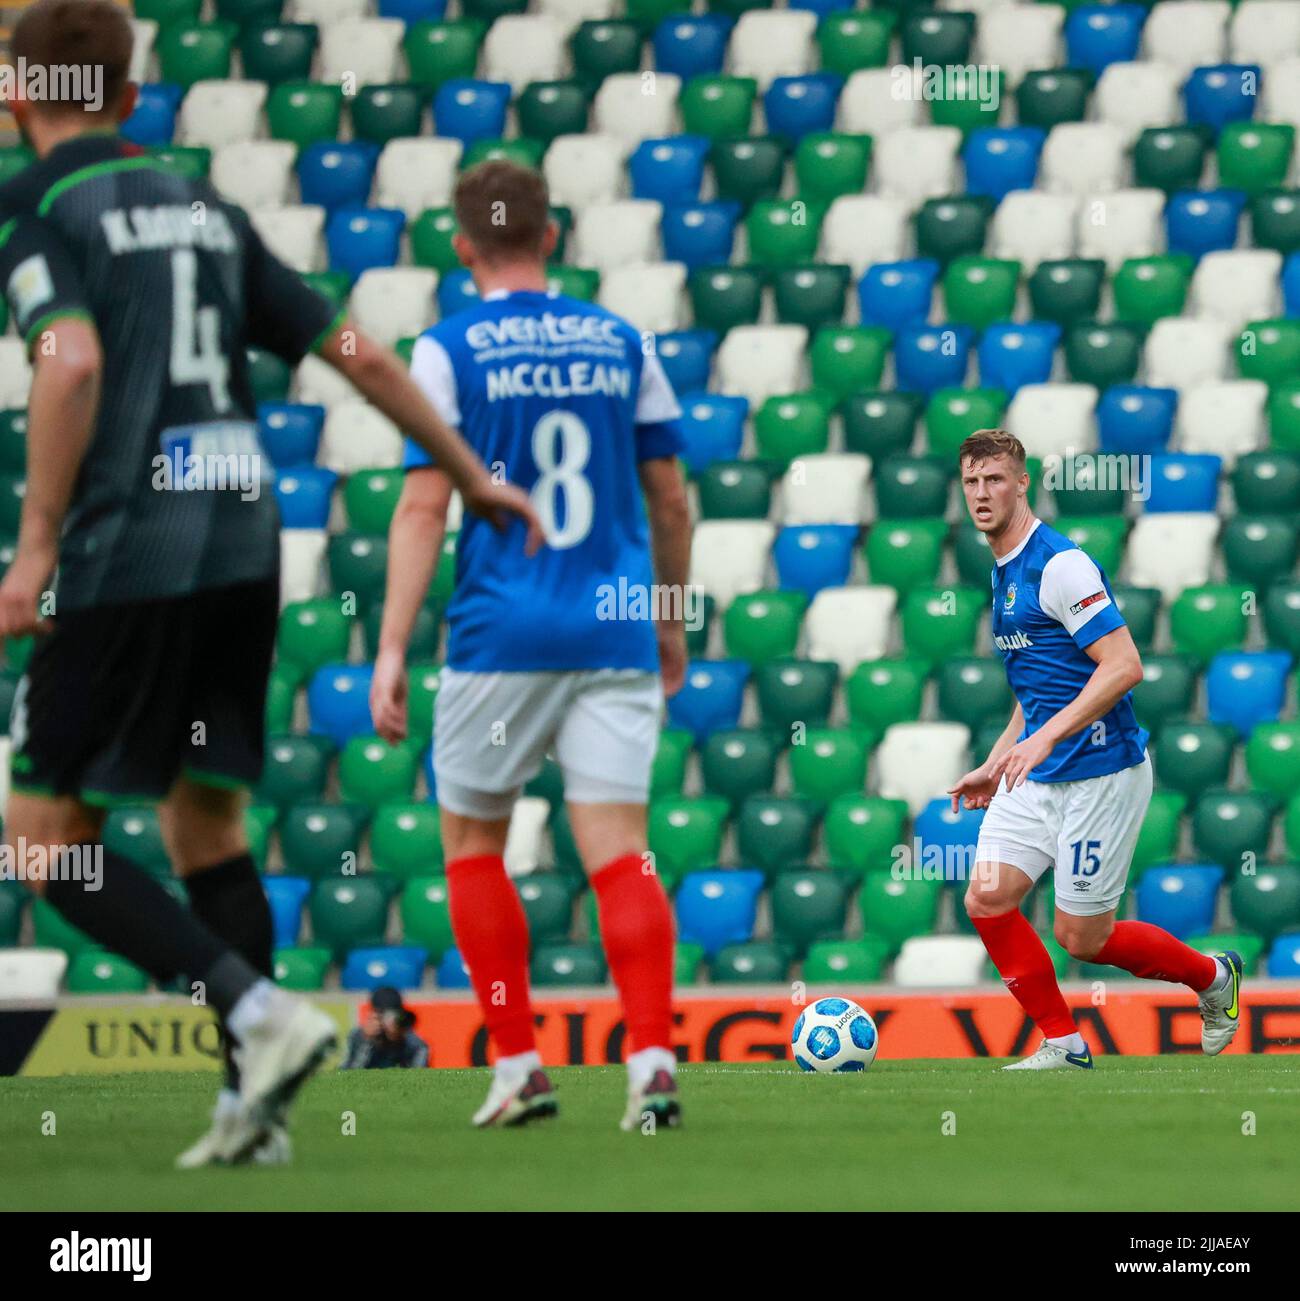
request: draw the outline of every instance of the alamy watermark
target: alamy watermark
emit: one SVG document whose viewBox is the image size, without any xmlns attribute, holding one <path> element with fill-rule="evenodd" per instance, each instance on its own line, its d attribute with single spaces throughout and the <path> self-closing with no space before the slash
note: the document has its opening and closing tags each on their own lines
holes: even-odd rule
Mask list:
<svg viewBox="0 0 1300 1301">
<path fill-rule="evenodd" d="M 687 630 L 695 632 L 703 628 L 706 613 L 705 592 L 699 585 L 647 584 L 629 582 L 625 576 L 620 576 L 617 584 L 603 583 L 596 588 L 596 618 L 601 621 L 636 622 L 647 621 L 682 622 Z"/>
<path fill-rule="evenodd" d="M 82 882 L 88 891 L 97 892 L 102 886 L 103 844 L 53 845 L 30 843 L 21 835 L 12 843 L 0 844 L 0 880 L 33 881 L 67 881 Z"/>
<path fill-rule="evenodd" d="M 13 64 L 0 65 L 0 101 L 11 103 L 17 99 L 32 102 L 66 103 L 78 106 L 95 113 L 104 107 L 103 65 L 95 64 L 72 65 L 52 64 L 28 64 L 26 57 L 19 57 Z"/>
</svg>

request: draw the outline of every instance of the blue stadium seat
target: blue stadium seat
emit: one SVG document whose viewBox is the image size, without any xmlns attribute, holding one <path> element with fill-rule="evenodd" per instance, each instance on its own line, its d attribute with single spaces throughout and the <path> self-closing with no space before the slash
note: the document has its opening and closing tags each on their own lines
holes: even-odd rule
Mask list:
<svg viewBox="0 0 1300 1301">
<path fill-rule="evenodd" d="M 130 142 L 142 146 L 154 146 L 171 144 L 174 132 L 176 117 L 183 94 L 182 86 L 172 83 L 150 83 L 140 85 L 135 108 L 120 127 L 120 134 Z"/>
<path fill-rule="evenodd" d="M 1066 59 L 1067 66 L 1083 68 L 1099 75 L 1110 63 L 1136 60 L 1147 9 L 1139 4 L 1082 5 L 1071 11 L 1065 25 Z"/>
<path fill-rule="evenodd" d="M 378 146 L 366 141 L 341 142 L 335 141 L 320 141 L 306 147 L 299 156 L 297 167 L 302 203 L 322 206 L 329 212 L 343 206 L 365 206 L 369 197 L 375 167 L 378 157 Z"/>
<path fill-rule="evenodd" d="M 427 790 L 426 803 L 437 804 L 437 793 L 436 774 L 434 766 L 434 746 L 430 744 L 425 747 L 421 761 L 421 765 Z"/>
<path fill-rule="evenodd" d="M 964 885 L 975 862 L 975 848 L 985 811 L 963 809 L 953 813 L 950 797 L 932 799 L 918 815 L 914 823 L 913 845 L 920 860 L 911 865 L 928 875 L 943 868 L 943 880 Z"/>
<path fill-rule="evenodd" d="M 699 328 L 659 334 L 656 338 L 656 352 L 675 393 L 680 394 L 706 389 L 709 381 L 713 354 L 718 344 L 718 337 L 714 331 Z"/>
<path fill-rule="evenodd" d="M 1165 209 L 1166 236 L 1169 253 L 1186 253 L 1198 259 L 1207 252 L 1232 249 L 1236 245 L 1238 225 L 1246 200 L 1245 194 L 1239 190 L 1220 189 L 1209 191 L 1180 191 L 1170 196 Z"/>
<path fill-rule="evenodd" d="M 687 667 L 683 688 L 667 702 L 671 726 L 686 728 L 695 735 L 698 744 L 716 730 L 736 728 L 741 711 L 744 688 L 751 671 L 749 663 L 739 660 L 692 660 Z"/>
<path fill-rule="evenodd" d="M 1218 480 L 1222 465 L 1221 458 L 1210 454 L 1164 453 L 1151 457 L 1149 496 L 1143 505 L 1147 513 L 1180 512 L 1214 512 L 1218 495 Z"/>
<path fill-rule="evenodd" d="M 781 588 L 805 591 L 810 601 L 822 588 L 843 586 L 847 583 L 852 565 L 853 549 L 859 533 L 857 525 L 819 524 L 784 527 L 778 532 L 772 552 Z"/>
<path fill-rule="evenodd" d="M 735 229 L 741 215 L 741 207 L 736 201 L 717 200 L 706 202 L 695 202 L 665 207 L 661 221 L 661 234 L 665 261 L 683 262 L 689 268 L 711 265 L 725 265 L 730 261 L 734 242 Z"/>
<path fill-rule="evenodd" d="M 311 889 L 311 882 L 304 878 L 288 876 L 268 875 L 261 878 L 272 916 L 275 947 L 290 947 L 297 944 L 301 929 L 303 908 Z"/>
<path fill-rule="evenodd" d="M 748 412 L 748 401 L 742 396 L 686 392 L 678 399 L 682 410 L 681 427 L 685 444 L 682 459 L 692 475 L 700 474 L 713 461 L 738 459 L 743 441 L 745 423 Z"/>
<path fill-rule="evenodd" d="M 1013 190 L 1034 188 L 1041 150 L 1047 135 L 1041 128 L 1028 126 L 980 128 L 972 131 L 966 141 L 962 155 L 966 173 L 966 189 L 968 193 L 989 196 L 999 201 Z"/>
<path fill-rule="evenodd" d="M 764 882 L 763 873 L 750 869 L 690 872 L 681 881 L 674 899 L 679 942 L 700 944 L 710 957 L 727 944 L 745 942 L 753 936 L 758 898 Z"/>
<path fill-rule="evenodd" d="M 355 665 L 336 663 L 323 666 L 313 675 L 307 689 L 310 733 L 329 736 L 340 749 L 354 736 L 370 735 L 373 729 L 368 700 L 373 670 L 371 664 Z"/>
<path fill-rule="evenodd" d="M 1102 394 L 1097 410 L 1100 450 L 1106 453 L 1131 455 L 1154 454 L 1164 451 L 1171 435 L 1178 402 L 1178 390 L 1131 385 L 1113 385 Z"/>
<path fill-rule="evenodd" d="M 340 985 L 344 990 L 353 991 L 373 990 L 381 986 L 392 986 L 402 990 L 418 989 L 422 983 L 424 967 L 428 956 L 427 951 L 421 948 L 401 946 L 352 949 L 348 954 L 340 974 Z"/>
<path fill-rule="evenodd" d="M 1300 317 L 1300 251 L 1289 254 L 1285 261 L 1281 278 L 1281 283 L 1285 314 L 1292 317 Z"/>
<path fill-rule="evenodd" d="M 706 137 L 686 134 L 673 137 L 643 140 L 630 157 L 627 163 L 633 198 L 655 200 L 667 205 L 695 203 L 698 199 L 710 143 Z"/>
<path fill-rule="evenodd" d="M 894 349 L 897 388 L 922 392 L 928 396 L 944 387 L 960 387 L 964 385 L 974 333 L 969 326 L 952 324 L 930 325 L 917 324 L 901 327 L 895 336 Z"/>
<path fill-rule="evenodd" d="M 378 0 L 378 17 L 399 19 L 409 26 L 413 23 L 424 21 L 436 22 L 443 19 L 446 9 L 446 0 Z"/>
<path fill-rule="evenodd" d="M 1057 323 L 1044 321 L 1032 321 L 1024 323 L 999 323 L 986 328 L 981 339 L 978 351 L 980 379 L 983 386 L 1001 388 L 1012 396 L 1022 385 L 1048 382 L 1051 376 L 1055 351 L 1061 332 Z"/>
<path fill-rule="evenodd" d="M 512 92 L 509 83 L 459 78 L 447 81 L 438 90 L 433 103 L 434 128 L 437 135 L 459 139 L 466 148 L 480 140 L 499 139 L 505 135 L 506 118 Z"/>
<path fill-rule="evenodd" d="M 692 14 L 684 12 L 664 18 L 657 27 L 653 36 L 654 65 L 658 71 L 677 75 L 685 81 L 697 75 L 718 74 L 723 68 L 727 44 L 734 22 L 733 18 L 720 14 Z"/>
<path fill-rule="evenodd" d="M 471 983 L 468 970 L 458 949 L 453 947 L 444 952 L 436 973 L 437 986 L 441 989 L 470 989 Z"/>
<path fill-rule="evenodd" d="M 790 0 L 787 7 L 793 10 L 803 10 L 815 13 L 821 18 L 831 13 L 855 8 L 854 0 Z"/>
<path fill-rule="evenodd" d="M 805 135 L 812 132 L 829 131 L 833 129 L 838 98 L 843 84 L 842 78 L 835 73 L 817 72 L 799 76 L 776 77 L 763 97 L 768 132 L 795 143 Z"/>
<path fill-rule="evenodd" d="M 896 330 L 908 325 L 925 325 L 930 311 L 934 285 L 941 271 L 940 263 L 932 259 L 919 258 L 894 262 L 873 264 L 859 281 L 858 292 L 862 324 L 873 324 Z"/>
<path fill-rule="evenodd" d="M 1269 978 L 1293 980 L 1300 976 L 1300 931 L 1291 931 L 1278 935 L 1267 958 L 1267 974 Z"/>
<path fill-rule="evenodd" d="M 1139 919 L 1164 928 L 1180 938 L 1212 932 L 1217 895 L 1224 876 L 1221 866 L 1205 864 L 1175 864 L 1149 867 L 1143 874 L 1136 888 Z"/>
<path fill-rule="evenodd" d="M 326 529 L 328 523 L 333 490 L 338 478 L 334 471 L 313 465 L 299 465 L 279 472 L 275 484 L 275 493 L 280 512 L 282 528 Z"/>
<path fill-rule="evenodd" d="M 469 270 L 460 266 L 444 273 L 439 279 L 436 296 L 440 318 L 445 318 L 470 305 L 479 295 Z"/>
<path fill-rule="evenodd" d="M 1244 739 L 1258 723 L 1276 721 L 1282 710 L 1286 693 L 1286 676 L 1292 666 L 1292 657 L 1286 651 L 1221 652 L 1211 660 L 1206 676 L 1207 712 L 1211 722 L 1231 724 Z"/>
<path fill-rule="evenodd" d="M 401 236 L 405 223 L 405 215 L 400 209 L 361 207 L 345 207 L 332 212 L 325 227 L 330 268 L 344 271 L 354 279 L 369 268 L 395 266 L 398 260 Z"/>
<path fill-rule="evenodd" d="M 1217 132 L 1228 123 L 1248 120 L 1253 116 L 1261 82 L 1261 68 L 1257 65 L 1222 64 L 1195 68 L 1184 84 L 1183 96 L 1188 124 L 1204 124 Z"/>
<path fill-rule="evenodd" d="M 263 450 L 277 469 L 314 463 L 317 453 L 326 412 L 324 406 L 286 402 L 262 402 L 257 407 L 259 441 Z"/>
</svg>

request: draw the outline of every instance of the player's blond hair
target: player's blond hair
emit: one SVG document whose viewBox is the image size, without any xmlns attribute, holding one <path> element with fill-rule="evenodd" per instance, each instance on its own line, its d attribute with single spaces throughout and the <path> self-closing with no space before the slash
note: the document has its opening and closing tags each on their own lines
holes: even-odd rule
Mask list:
<svg viewBox="0 0 1300 1301">
<path fill-rule="evenodd" d="M 964 466 L 968 461 L 975 463 L 1003 456 L 1009 457 L 1018 470 L 1023 471 L 1026 465 L 1026 452 L 1020 440 L 1008 431 L 1001 429 L 983 429 L 972 432 L 962 443 L 958 452 L 959 465 Z"/>
</svg>

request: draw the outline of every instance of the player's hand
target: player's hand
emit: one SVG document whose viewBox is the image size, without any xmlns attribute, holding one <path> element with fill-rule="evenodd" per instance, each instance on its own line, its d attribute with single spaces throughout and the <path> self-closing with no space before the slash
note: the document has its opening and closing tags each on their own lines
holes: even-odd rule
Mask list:
<svg viewBox="0 0 1300 1301">
<path fill-rule="evenodd" d="M 991 773 L 996 777 L 1005 777 L 1006 788 L 1010 790 L 1022 784 L 1032 770 L 1047 758 L 1054 747 L 1054 743 L 1039 731 L 1014 745 L 991 765 Z"/>
<path fill-rule="evenodd" d="M 53 630 L 53 622 L 42 614 L 41 608 L 57 558 L 53 550 L 20 547 L 15 558 L 0 584 L 0 641 L 35 634 L 47 634 Z"/>
<path fill-rule="evenodd" d="M 963 802 L 967 810 L 987 808 L 998 789 L 998 778 L 990 775 L 990 765 L 986 764 L 965 774 L 948 792 L 951 797 L 951 806 L 954 813 L 958 812 Z"/>
<path fill-rule="evenodd" d="M 687 661 L 687 655 L 684 626 L 679 622 L 657 624 L 657 633 L 661 676 L 665 698 L 674 696 L 683 686 Z"/>
<path fill-rule="evenodd" d="M 461 490 L 465 507 L 472 512 L 483 517 L 499 531 L 507 527 L 513 517 L 522 519 L 527 527 L 525 555 L 534 556 L 546 542 L 545 534 L 539 517 L 528 494 L 516 485 L 508 483 L 497 483 L 485 475 L 480 486 L 468 491 Z"/>
<path fill-rule="evenodd" d="M 390 744 L 396 744 L 406 738 L 408 730 L 407 713 L 408 683 L 406 667 L 402 655 L 395 651 L 381 651 L 375 662 L 369 700 L 376 733 Z"/>
</svg>

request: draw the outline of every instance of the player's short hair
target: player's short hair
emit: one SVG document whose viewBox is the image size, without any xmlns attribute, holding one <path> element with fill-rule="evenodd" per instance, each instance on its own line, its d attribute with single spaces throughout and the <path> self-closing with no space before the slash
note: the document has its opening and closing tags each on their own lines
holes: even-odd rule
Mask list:
<svg viewBox="0 0 1300 1301">
<path fill-rule="evenodd" d="M 23 11 L 13 31 L 10 48 L 13 62 L 23 61 L 29 81 L 35 68 L 43 69 L 48 97 L 32 102 L 44 110 L 102 112 L 115 109 L 129 81 L 133 46 L 132 30 L 125 10 L 110 0 L 39 0 Z M 96 71 L 94 77 L 57 75 L 54 69 Z"/>
<path fill-rule="evenodd" d="M 968 460 L 975 463 L 1006 455 L 1019 470 L 1023 471 L 1026 465 L 1026 452 L 1020 440 L 1008 431 L 1000 429 L 983 429 L 972 432 L 961 444 L 958 454 L 959 466 L 964 466 Z"/>
<path fill-rule="evenodd" d="M 549 198 L 545 180 L 538 171 L 504 160 L 490 160 L 474 166 L 462 174 L 456 185 L 453 198 L 454 210 L 459 229 L 487 260 L 538 255 L 550 218 Z"/>
</svg>

